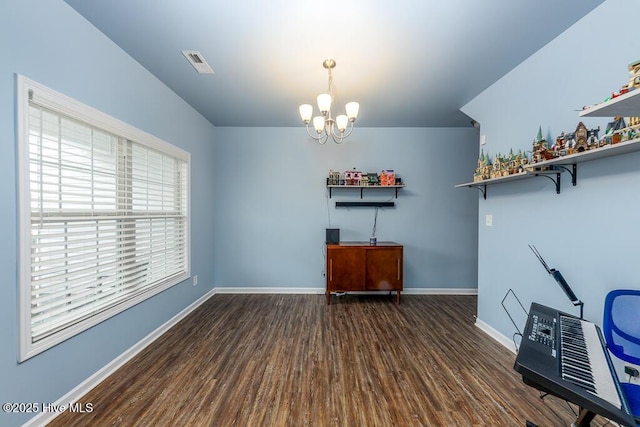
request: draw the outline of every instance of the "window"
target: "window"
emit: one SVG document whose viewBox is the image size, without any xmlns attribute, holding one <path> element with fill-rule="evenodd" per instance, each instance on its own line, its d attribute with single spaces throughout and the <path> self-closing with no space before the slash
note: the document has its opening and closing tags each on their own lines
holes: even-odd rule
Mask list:
<svg viewBox="0 0 640 427">
<path fill-rule="evenodd" d="M 189 277 L 189 153 L 18 75 L 18 134 L 20 250 L 20 362 L 184 280 Z"/>
</svg>

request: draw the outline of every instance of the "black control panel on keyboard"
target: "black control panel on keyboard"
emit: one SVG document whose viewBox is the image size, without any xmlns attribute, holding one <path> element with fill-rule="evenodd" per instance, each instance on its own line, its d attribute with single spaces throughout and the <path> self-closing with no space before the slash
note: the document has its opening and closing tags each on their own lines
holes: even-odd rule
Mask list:
<svg viewBox="0 0 640 427">
<path fill-rule="evenodd" d="M 532 320 L 531 331 L 528 337 L 531 340 L 545 345 L 555 350 L 555 343 L 557 320 L 555 317 L 551 317 L 540 314 L 532 314 Z M 551 356 L 556 357 L 555 351 L 553 351 Z"/>
</svg>

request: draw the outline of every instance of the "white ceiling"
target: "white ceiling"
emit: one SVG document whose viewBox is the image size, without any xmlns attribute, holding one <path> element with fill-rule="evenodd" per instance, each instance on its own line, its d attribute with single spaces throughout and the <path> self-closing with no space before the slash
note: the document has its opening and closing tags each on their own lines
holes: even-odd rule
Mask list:
<svg viewBox="0 0 640 427">
<path fill-rule="evenodd" d="M 319 1 L 299 0 L 155 0 L 64 0 L 216 126 L 301 126 L 297 106 L 303 103 L 315 104 L 315 96 L 327 90 L 327 73 L 321 64 L 326 57 L 335 59 L 334 81 L 336 113 L 344 112 L 344 103 L 354 100 L 360 102 L 360 114 L 356 125 L 370 127 L 447 127 L 470 126 L 470 119 L 458 110 L 479 93 L 576 22 L 604 0 L 330 0 Z M 197 74 L 182 54 L 182 50 L 199 50 L 216 74 Z"/>
</svg>

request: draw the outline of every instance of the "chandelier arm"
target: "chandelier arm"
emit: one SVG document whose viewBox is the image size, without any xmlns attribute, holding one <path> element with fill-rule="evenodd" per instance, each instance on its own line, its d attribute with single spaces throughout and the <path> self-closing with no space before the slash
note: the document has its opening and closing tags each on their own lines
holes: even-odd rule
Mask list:
<svg viewBox="0 0 640 427">
<path fill-rule="evenodd" d="M 346 132 L 339 133 L 341 132 L 336 133 L 334 128 L 332 132 L 332 137 L 336 143 L 341 143 L 343 142 L 341 141 L 350 136 L 354 128 L 354 126 L 353 122 L 350 122 L 350 123 L 345 131 Z M 336 142 L 336 138 L 340 139 L 340 142 Z"/>
<path fill-rule="evenodd" d="M 344 136 L 344 138 L 346 138 L 350 136 L 354 128 L 354 123 L 355 122 L 351 121 L 348 126 L 348 128 L 345 133 Z"/>
<path fill-rule="evenodd" d="M 312 134 L 309 130 L 309 126 L 307 123 L 306 128 L 307 133 L 309 136 L 310 137 L 315 140 L 319 140 L 320 138 L 321 137 L 317 137 Z"/>
<path fill-rule="evenodd" d="M 328 139 L 328 135 L 327 137 L 326 132 L 319 134 L 318 135 L 316 131 L 317 136 L 314 136 L 309 130 L 309 126 L 307 123 L 306 128 L 307 132 L 310 137 L 316 141 L 321 144 L 325 144 Z M 324 136 L 322 135 L 325 134 Z"/>
<path fill-rule="evenodd" d="M 341 132 L 336 133 L 335 128 L 334 128 L 331 133 L 331 136 L 333 140 L 336 144 L 342 144 L 343 140 L 344 140 L 345 136 L 343 133 L 339 133 Z"/>
</svg>

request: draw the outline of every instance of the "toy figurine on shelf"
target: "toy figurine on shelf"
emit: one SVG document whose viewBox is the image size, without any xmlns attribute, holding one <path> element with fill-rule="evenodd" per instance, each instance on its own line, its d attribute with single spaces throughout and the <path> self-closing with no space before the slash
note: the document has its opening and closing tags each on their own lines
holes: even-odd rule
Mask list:
<svg viewBox="0 0 640 427">
<path fill-rule="evenodd" d="M 506 160 L 504 156 L 498 153 L 494 158 L 490 174 L 490 178 L 499 178 L 508 174 L 505 172 Z"/>
<path fill-rule="evenodd" d="M 552 145 L 551 150 L 558 154 L 558 156 L 562 156 L 566 155 L 566 147 L 565 134 L 563 130 L 560 135 L 556 138 L 556 142 Z"/>
<path fill-rule="evenodd" d="M 613 92 L 612 94 L 610 98 L 610 99 L 614 99 L 622 95 L 626 94 L 629 90 L 628 86 L 626 85 L 625 85 L 619 90 L 621 91 Z"/>
<path fill-rule="evenodd" d="M 598 134 L 599 136 L 600 127 L 598 126 L 597 128 L 591 129 L 588 132 L 587 143 L 589 151 L 590 150 L 595 149 L 599 147 L 599 141 Z"/>
<path fill-rule="evenodd" d="M 573 154 L 577 151 L 575 149 L 576 145 L 576 141 L 575 134 L 576 133 L 572 132 L 570 133 L 566 133 L 565 136 L 565 142 L 566 154 Z"/>
<path fill-rule="evenodd" d="M 378 174 L 376 173 L 367 173 L 369 185 L 372 186 L 374 186 L 379 185 L 379 181 Z"/>
<path fill-rule="evenodd" d="M 627 140 L 631 140 L 633 139 L 640 138 L 640 117 L 628 117 L 629 121 L 628 126 L 629 131 L 627 133 Z"/>
<path fill-rule="evenodd" d="M 482 181 L 491 177 L 491 171 L 492 165 L 489 155 L 485 154 L 483 150 L 481 150 L 480 156 L 478 160 L 478 165 L 474 173 L 474 179 L 473 177 L 474 182 L 478 182 Z"/>
<path fill-rule="evenodd" d="M 640 88 L 640 59 L 628 65 L 629 74 L 630 76 L 629 81 L 627 85 L 628 90 L 632 90 L 635 89 Z"/>
<path fill-rule="evenodd" d="M 574 133 L 576 142 L 574 147 L 576 152 L 581 152 L 586 151 L 588 147 L 587 140 L 588 134 L 588 130 L 583 122 L 579 122 Z"/>
<path fill-rule="evenodd" d="M 625 128 L 623 133 L 622 136 L 622 141 L 629 141 L 638 138 L 639 134 L 637 128 L 630 127 L 626 127 L 628 128 Z"/>
<path fill-rule="evenodd" d="M 329 172 L 328 185 L 339 185 L 340 183 L 340 174 L 341 173 L 330 170 Z"/>
<path fill-rule="evenodd" d="M 548 142 L 546 141 L 542 135 L 541 127 L 539 127 L 538 133 L 536 138 L 533 143 L 532 158 L 533 163 L 541 162 L 547 160 L 553 159 L 556 155 L 549 148 Z"/>
<path fill-rule="evenodd" d="M 391 186 L 395 185 L 395 175 L 394 170 L 383 170 L 380 175 L 380 185 L 383 186 Z"/>
<path fill-rule="evenodd" d="M 359 186 L 362 178 L 362 172 L 360 171 L 356 171 L 354 167 L 354 169 L 350 171 L 345 171 L 345 185 L 348 185 Z"/>
<path fill-rule="evenodd" d="M 529 160 L 526 154 L 520 150 L 519 149 L 518 154 L 514 156 L 513 161 L 513 172 L 511 173 L 520 173 L 524 172 L 525 165 L 526 166 L 529 162 Z"/>
<path fill-rule="evenodd" d="M 522 153 L 515 154 L 511 148 L 509 154 L 504 158 L 505 162 L 504 167 L 506 174 L 504 175 L 512 175 L 521 172 L 521 166 L 520 162 L 521 162 Z"/>
<path fill-rule="evenodd" d="M 615 131 L 614 135 L 620 135 L 620 142 L 630 141 L 636 139 L 640 137 L 640 124 L 635 121 L 630 120 L 629 125 L 619 130 Z"/>
<path fill-rule="evenodd" d="M 612 122 L 608 123 L 604 134 L 600 144 L 601 146 L 606 145 L 616 144 L 622 141 L 622 131 L 626 126 L 625 122 L 623 117 L 615 117 Z"/>
</svg>

